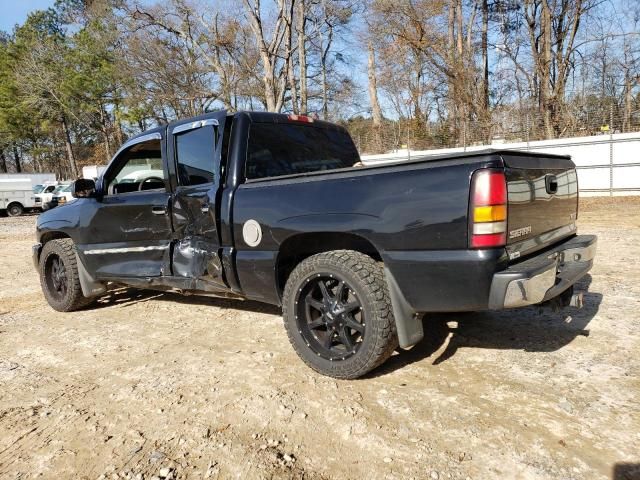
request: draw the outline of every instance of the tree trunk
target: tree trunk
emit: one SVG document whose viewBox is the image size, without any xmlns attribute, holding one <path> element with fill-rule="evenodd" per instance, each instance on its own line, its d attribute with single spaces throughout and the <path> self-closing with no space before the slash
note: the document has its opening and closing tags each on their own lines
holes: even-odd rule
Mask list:
<svg viewBox="0 0 640 480">
<path fill-rule="evenodd" d="M 32 154 L 33 168 L 34 172 L 40 172 L 44 171 L 41 157 L 42 155 L 39 148 L 39 143 L 36 136 L 30 137 L 32 144 Z"/>
<path fill-rule="evenodd" d="M 322 98 L 323 100 L 322 105 L 323 119 L 328 121 L 328 92 L 327 73 L 326 62 L 323 56 L 322 65 Z"/>
<path fill-rule="evenodd" d="M 63 132 L 64 141 L 66 150 L 67 158 L 69 165 L 71 169 L 71 173 L 74 179 L 78 178 L 78 171 L 76 161 L 73 150 L 70 135 L 70 133 L 67 122 L 66 118 L 63 114 L 61 121 Z"/>
<path fill-rule="evenodd" d="M 454 70 L 454 75 L 447 75 L 448 87 L 447 103 L 448 117 L 448 124 L 449 138 L 452 139 L 456 136 L 456 120 L 457 118 L 456 99 L 457 94 L 455 81 L 454 77 L 455 73 L 455 28 L 456 6 L 456 0 L 449 0 L 448 7 L 448 22 L 447 39 L 448 61 L 449 68 Z"/>
<path fill-rule="evenodd" d="M 377 82 L 375 60 L 375 52 L 371 40 L 368 45 L 368 84 L 369 96 L 372 112 L 373 127 L 378 128 L 382 125 L 382 114 L 378 99 L 377 88 Z"/>
<path fill-rule="evenodd" d="M 114 111 L 115 109 L 114 118 L 116 123 L 115 126 L 115 132 L 116 140 L 118 148 L 124 143 L 123 133 L 122 129 L 122 125 L 119 113 L 120 109 L 119 102 L 115 100 L 114 105 Z"/>
<path fill-rule="evenodd" d="M 462 0 L 457 0 L 455 9 L 456 21 L 456 44 L 455 67 L 455 81 L 457 85 L 457 91 L 454 99 L 457 104 L 457 115 L 459 119 L 460 125 L 458 132 L 458 144 L 466 146 L 466 127 L 469 113 L 464 96 L 468 93 L 464 90 L 469 87 L 464 82 L 465 69 L 463 33 L 463 17 Z"/>
<path fill-rule="evenodd" d="M 14 161 L 17 173 L 21 173 L 22 171 L 21 161 L 18 148 L 16 144 L 14 143 L 13 142 L 12 147 L 14 157 Z"/>
<path fill-rule="evenodd" d="M 106 113 L 102 104 L 99 105 L 100 112 L 101 124 L 104 140 L 106 159 L 107 164 L 111 160 L 111 149 L 107 117 Z"/>
<path fill-rule="evenodd" d="M 632 84 L 628 67 L 625 71 L 625 91 L 624 108 L 623 131 L 624 133 L 631 131 L 631 121 L 632 99 Z"/>
<path fill-rule="evenodd" d="M 482 62 L 482 86 L 481 113 L 484 125 L 483 139 L 485 143 L 490 143 L 490 125 L 489 102 L 489 73 L 488 50 L 488 31 L 489 15 L 488 0 L 482 0 L 482 23 L 481 40 Z"/>
<path fill-rule="evenodd" d="M 286 32 L 285 30 L 286 41 L 285 45 L 286 47 L 288 82 L 291 95 L 292 110 L 294 114 L 299 114 L 298 101 L 294 64 L 294 59 L 292 54 L 293 44 L 293 24 L 294 2 L 292 2 L 286 22 Z"/>
<path fill-rule="evenodd" d="M 456 34 L 457 52 L 459 61 L 463 59 L 463 53 L 464 55 L 463 46 L 463 21 L 462 0 L 457 0 L 456 9 L 457 30 Z"/>
<path fill-rule="evenodd" d="M 288 69 L 289 85 L 291 96 L 292 110 L 295 115 L 300 113 L 298 106 L 298 100 L 296 83 L 295 74 L 293 63 L 292 56 L 290 56 L 288 62 L 289 64 Z"/>
<path fill-rule="evenodd" d="M 8 173 L 7 165 L 5 156 L 4 149 L 0 149 L 0 170 L 4 173 Z"/>
<path fill-rule="evenodd" d="M 297 26 L 298 44 L 298 53 L 299 69 L 300 73 L 299 77 L 300 93 L 300 110 L 302 114 L 308 113 L 307 71 L 306 44 L 306 19 L 305 0 L 299 0 L 298 3 L 299 6 L 298 11 L 299 13 Z"/>
<path fill-rule="evenodd" d="M 263 67 L 263 78 L 265 97 L 267 111 L 272 112 L 276 112 L 276 103 L 274 89 L 274 84 L 272 76 L 273 68 L 270 61 L 269 56 L 266 52 L 261 52 L 262 61 L 264 66 Z"/>
<path fill-rule="evenodd" d="M 542 60 L 540 76 L 540 92 L 543 120 L 547 140 L 554 138 L 554 131 L 552 123 L 552 116 L 553 100 L 550 94 L 551 84 L 552 52 L 551 53 L 552 41 L 552 27 L 550 7 L 547 0 L 542 0 L 541 21 L 541 28 L 540 37 Z"/>
<path fill-rule="evenodd" d="M 324 39 L 324 35 L 320 29 L 319 35 L 321 55 L 320 59 L 321 63 L 321 70 L 322 102 L 322 108 L 323 120 L 328 120 L 328 96 L 327 73 L 327 56 L 329 47 L 325 48 Z"/>
</svg>

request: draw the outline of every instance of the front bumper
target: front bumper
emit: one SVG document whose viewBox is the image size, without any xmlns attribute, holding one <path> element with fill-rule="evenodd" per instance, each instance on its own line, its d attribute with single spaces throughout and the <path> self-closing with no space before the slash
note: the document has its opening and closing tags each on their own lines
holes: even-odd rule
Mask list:
<svg viewBox="0 0 640 480">
<path fill-rule="evenodd" d="M 489 309 L 495 309 L 514 308 L 541 303 L 556 297 L 569 288 L 587 273 L 591 269 L 597 246 L 597 237 L 593 235 L 580 235 L 572 238 L 549 250 L 532 258 L 511 266 L 505 270 L 495 273 L 492 280 L 489 298 Z"/>
</svg>

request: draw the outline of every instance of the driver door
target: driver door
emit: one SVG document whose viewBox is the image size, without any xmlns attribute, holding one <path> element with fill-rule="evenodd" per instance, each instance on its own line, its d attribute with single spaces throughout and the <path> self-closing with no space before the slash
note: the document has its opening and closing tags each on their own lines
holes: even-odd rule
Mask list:
<svg viewBox="0 0 640 480">
<path fill-rule="evenodd" d="M 168 210 L 170 195 L 165 164 L 164 143 L 160 133 L 153 133 L 128 141 L 116 155 L 103 175 L 101 189 L 103 197 L 95 202 L 95 209 L 85 221 L 90 244 L 78 245 L 78 250 L 89 270 L 94 272 L 99 279 L 134 277 L 156 277 L 168 273 L 170 247 L 172 231 Z"/>
</svg>

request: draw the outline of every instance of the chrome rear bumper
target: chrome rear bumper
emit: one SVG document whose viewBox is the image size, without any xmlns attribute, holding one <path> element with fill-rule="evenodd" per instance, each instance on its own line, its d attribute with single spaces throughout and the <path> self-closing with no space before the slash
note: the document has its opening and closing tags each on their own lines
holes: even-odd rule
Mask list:
<svg viewBox="0 0 640 480">
<path fill-rule="evenodd" d="M 557 296 L 569 288 L 587 273 L 592 267 L 597 247 L 597 237 L 592 235 L 583 235 L 574 237 L 532 258 L 514 265 L 503 271 L 494 274 L 490 291 L 489 308 L 494 309 L 512 308 L 541 303 Z"/>
</svg>

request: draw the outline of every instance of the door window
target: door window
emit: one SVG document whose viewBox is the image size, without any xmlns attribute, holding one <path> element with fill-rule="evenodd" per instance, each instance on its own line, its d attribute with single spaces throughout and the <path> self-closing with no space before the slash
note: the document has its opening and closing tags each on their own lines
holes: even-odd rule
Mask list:
<svg viewBox="0 0 640 480">
<path fill-rule="evenodd" d="M 107 191 L 108 195 L 117 195 L 140 191 L 160 191 L 165 189 L 164 175 L 161 152 L 161 144 L 159 138 L 135 144 L 121 153 L 115 161 L 115 166 L 106 178 Z"/>
<path fill-rule="evenodd" d="M 177 156 L 177 171 L 179 184 L 184 186 L 205 184 L 214 182 L 215 159 L 215 129 L 211 126 L 205 126 L 175 135 L 175 141 Z"/>
</svg>

